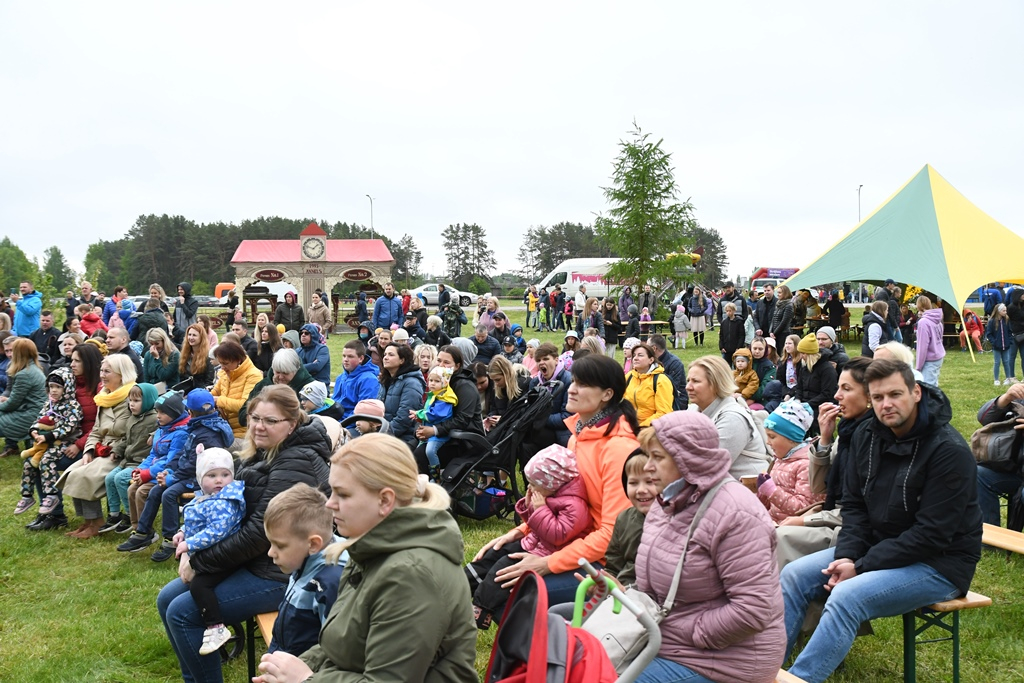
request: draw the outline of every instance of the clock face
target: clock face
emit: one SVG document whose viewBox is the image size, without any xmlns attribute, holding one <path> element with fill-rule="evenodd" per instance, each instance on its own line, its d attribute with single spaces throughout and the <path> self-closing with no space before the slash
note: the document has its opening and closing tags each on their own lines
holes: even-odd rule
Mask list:
<svg viewBox="0 0 1024 683">
<path fill-rule="evenodd" d="M 305 256 L 310 259 L 320 259 L 324 254 L 325 249 L 323 242 L 314 238 L 308 238 L 302 242 L 302 251 Z"/>
</svg>

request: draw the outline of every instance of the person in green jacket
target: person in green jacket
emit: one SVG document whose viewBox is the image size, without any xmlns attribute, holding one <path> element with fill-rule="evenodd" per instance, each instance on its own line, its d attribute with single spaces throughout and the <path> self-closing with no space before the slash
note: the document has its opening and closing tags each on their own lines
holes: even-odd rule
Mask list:
<svg viewBox="0 0 1024 683">
<path fill-rule="evenodd" d="M 0 454 L 0 458 L 15 454 L 21 450 L 13 445 L 17 441 L 28 438 L 30 429 L 39 415 L 40 409 L 47 400 L 44 374 L 38 363 L 38 352 L 34 343 L 27 338 L 18 337 L 7 347 L 11 349 L 11 360 L 7 369 L 9 390 L 8 395 L 0 398 L 0 437 L 6 437 L 9 447 Z"/>
<path fill-rule="evenodd" d="M 332 494 L 326 506 L 332 510 L 338 533 L 348 539 L 324 550 L 329 561 L 337 559 L 346 548 L 349 554 L 336 601 L 320 633 L 319 643 L 298 657 L 279 651 L 262 657 L 255 683 L 341 682 L 351 680 L 378 680 L 470 683 L 478 680 L 474 665 L 476 636 L 469 591 L 462 568 L 463 542 L 457 525 L 447 510 L 450 500 L 444 489 L 418 474 L 417 464 L 405 443 L 389 435 L 368 434 L 343 446 L 331 461 L 329 481 Z"/>
</svg>

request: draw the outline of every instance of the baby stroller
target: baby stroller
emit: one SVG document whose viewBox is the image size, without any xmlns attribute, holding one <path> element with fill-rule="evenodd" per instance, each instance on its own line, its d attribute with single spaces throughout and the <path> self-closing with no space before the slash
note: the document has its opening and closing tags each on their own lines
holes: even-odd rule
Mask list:
<svg viewBox="0 0 1024 683">
<path fill-rule="evenodd" d="M 495 638 L 484 683 L 614 683 L 631 683 L 656 656 L 661 646 L 661 636 L 658 624 L 651 617 L 615 587 L 610 593 L 643 623 L 648 633 L 648 643 L 618 679 L 611 661 L 597 637 L 568 623 L 560 616 L 549 614 L 545 583 L 535 572 L 529 571 L 521 576 L 508 601 Z"/>
<path fill-rule="evenodd" d="M 454 431 L 449 434 L 453 440 L 460 440 L 473 450 L 474 454 L 456 456 L 444 468 L 440 483 L 452 497 L 452 514 L 483 520 L 495 515 L 504 518 L 514 514 L 515 503 L 521 496 L 514 468 L 519 459 L 524 439 L 528 435 L 535 420 L 549 413 L 552 397 L 552 388 L 541 385 L 527 391 L 513 402 L 497 425 L 485 437 L 472 432 Z"/>
</svg>

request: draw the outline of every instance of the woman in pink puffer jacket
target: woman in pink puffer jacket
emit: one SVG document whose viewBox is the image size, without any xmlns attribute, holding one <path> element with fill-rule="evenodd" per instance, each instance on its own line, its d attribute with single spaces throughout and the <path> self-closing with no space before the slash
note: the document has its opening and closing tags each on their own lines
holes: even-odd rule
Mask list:
<svg viewBox="0 0 1024 683">
<path fill-rule="evenodd" d="M 674 605 L 661 624 L 662 644 L 659 655 L 638 678 L 636 683 L 653 683 L 698 674 L 686 681 L 724 683 L 772 683 L 782 663 L 786 646 L 783 605 L 776 560 L 774 527 L 760 501 L 742 485 L 729 477 L 730 453 L 719 447 L 718 433 L 711 419 L 694 411 L 680 411 L 658 418 L 639 438 L 649 458 L 646 468 L 664 489 L 646 517 L 636 563 L 637 587 L 661 605 L 665 600 L 684 545 L 687 553 Z M 723 479 L 728 481 L 719 488 L 689 541 L 686 534 L 707 491 Z"/>
</svg>

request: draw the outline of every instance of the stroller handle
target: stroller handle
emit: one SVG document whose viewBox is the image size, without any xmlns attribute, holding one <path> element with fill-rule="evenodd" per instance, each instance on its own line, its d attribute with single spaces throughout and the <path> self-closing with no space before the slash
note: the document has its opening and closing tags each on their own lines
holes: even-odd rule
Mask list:
<svg viewBox="0 0 1024 683">
<path fill-rule="evenodd" d="M 612 598 L 631 612 L 644 627 L 648 634 L 648 642 L 640 653 L 620 674 L 617 683 L 631 683 L 636 680 L 643 671 L 656 657 L 661 647 L 662 639 L 659 622 L 654 617 L 628 597 L 617 585 L 612 579 L 595 568 L 585 558 L 579 558 L 579 566 L 584 569 L 589 576 L 583 582 L 592 582 L 599 581 L 608 585 Z M 579 625 L 574 619 L 573 626 Z M 577 599 L 577 605 L 582 604 Z M 612 612 L 619 613 L 614 608 Z"/>
</svg>

